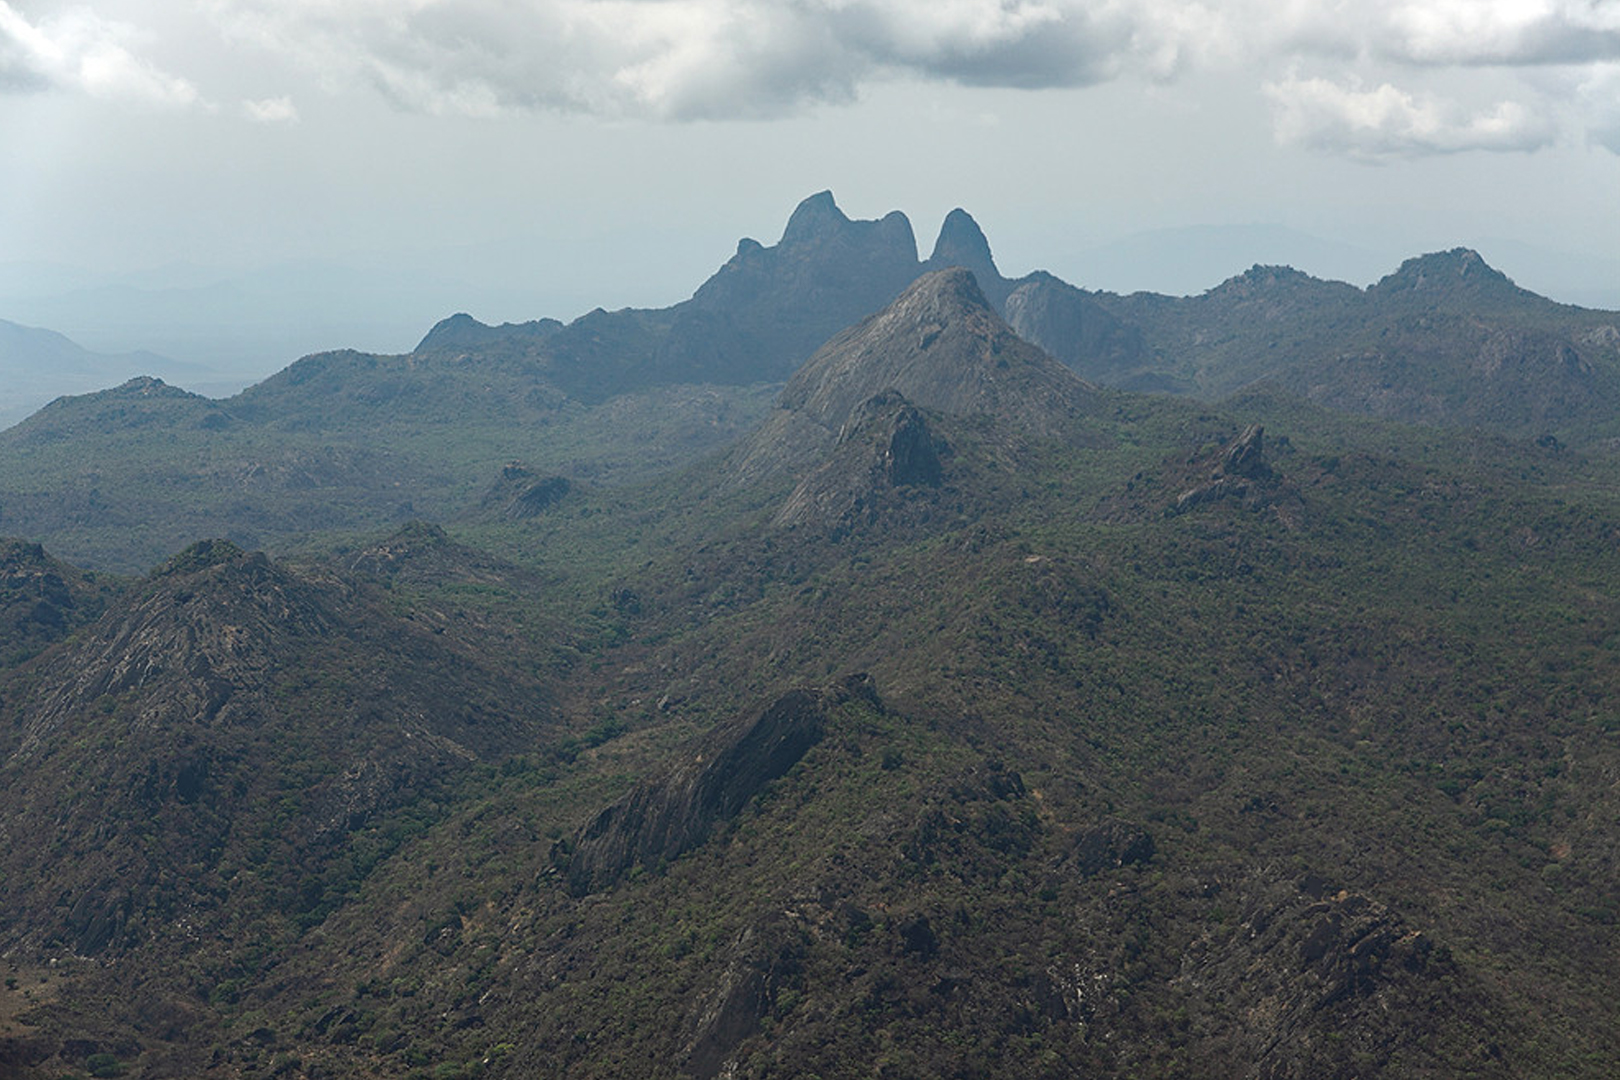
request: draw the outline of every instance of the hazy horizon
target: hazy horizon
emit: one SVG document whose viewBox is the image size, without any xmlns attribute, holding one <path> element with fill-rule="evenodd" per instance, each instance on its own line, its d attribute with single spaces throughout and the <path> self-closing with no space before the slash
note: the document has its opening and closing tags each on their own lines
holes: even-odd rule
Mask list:
<svg viewBox="0 0 1620 1080">
<path fill-rule="evenodd" d="M 261 379 L 309 352 L 340 348 L 387 353 L 408 351 L 437 320 L 463 311 L 489 324 L 549 317 L 567 321 L 595 308 L 664 307 L 687 298 L 724 260 L 738 238 L 695 245 L 712 253 L 713 264 L 689 281 L 677 281 L 674 275 L 588 279 L 559 273 L 550 281 L 474 267 L 475 250 L 458 266 L 444 254 L 426 253 L 415 261 L 383 253 L 245 267 L 176 264 L 119 272 L 98 272 L 81 267 L 0 265 L 0 319 L 59 332 L 88 349 L 100 353 L 154 352 L 184 364 L 210 367 L 220 374 L 211 388 Z M 1318 277 L 1366 287 L 1422 251 L 1384 250 L 1265 224 L 1201 225 L 1143 231 L 1031 265 L 1007 266 L 991 233 L 1001 271 L 1012 277 L 1040 269 L 1093 291 L 1196 295 L 1256 264 L 1286 264 Z M 1620 309 L 1620 277 L 1578 276 L 1583 267 L 1620 268 L 1620 261 L 1548 251 L 1513 241 L 1485 239 L 1468 245 L 1522 286 L 1567 304 Z M 935 233 L 914 220 L 921 255 L 926 257 Z M 774 244 L 777 234 L 756 230 L 752 238 Z M 617 241 L 633 252 L 636 236 Z"/>
<path fill-rule="evenodd" d="M 145 349 L 259 378 L 313 349 L 400 350 L 456 310 L 493 322 L 673 303 L 690 294 L 747 236 L 771 244 L 800 198 L 827 188 L 854 219 L 903 210 L 926 250 L 947 211 L 962 206 L 983 226 L 1004 274 L 1044 269 L 1086 289 L 1199 292 L 1259 261 L 1364 285 L 1416 254 L 1468 245 L 1525 287 L 1571 303 L 1620 306 L 1620 15 L 1612 4 L 1379 1 L 1350 10 L 1323 0 L 1286 5 L 1160 0 L 1103 8 L 1070 0 L 920 4 L 910 0 L 821 0 L 784 7 L 759 0 L 423 1 L 388 14 L 362 0 L 228 0 L 194 7 L 133 0 L 0 2 L 0 318 L 56 330 L 99 352 Z"/>
</svg>

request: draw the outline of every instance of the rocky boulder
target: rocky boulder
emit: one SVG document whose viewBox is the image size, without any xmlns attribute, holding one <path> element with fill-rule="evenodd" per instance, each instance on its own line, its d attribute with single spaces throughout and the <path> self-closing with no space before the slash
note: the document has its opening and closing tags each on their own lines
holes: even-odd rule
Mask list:
<svg viewBox="0 0 1620 1080">
<path fill-rule="evenodd" d="M 636 864 L 654 868 L 702 845 L 717 825 L 736 816 L 767 783 L 784 775 L 823 736 L 828 708 L 847 697 L 847 689 L 791 691 L 777 699 L 754 716 L 708 737 L 679 767 L 664 776 L 644 782 L 591 819 L 556 856 L 570 890 L 579 896 L 608 888 Z"/>
<path fill-rule="evenodd" d="M 481 501 L 481 508 L 486 512 L 497 514 L 511 520 L 524 520 L 538 516 L 561 500 L 573 490 L 573 485 L 567 478 L 555 475 L 542 475 L 520 462 L 511 462 L 504 467 Z"/>
</svg>

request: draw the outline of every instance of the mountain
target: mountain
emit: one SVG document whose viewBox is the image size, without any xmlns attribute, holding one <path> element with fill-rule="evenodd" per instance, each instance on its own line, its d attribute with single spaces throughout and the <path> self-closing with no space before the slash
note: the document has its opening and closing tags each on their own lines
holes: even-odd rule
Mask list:
<svg viewBox="0 0 1620 1080">
<path fill-rule="evenodd" d="M 1366 289 L 1314 278 L 1285 266 L 1258 266 L 1197 296 L 1117 295 L 1082 290 L 1041 271 L 1013 281 L 1000 274 L 983 231 L 963 209 L 948 214 L 928 260 L 918 261 L 910 225 L 897 211 L 878 221 L 850 222 L 824 191 L 799 205 L 777 245 L 768 249 L 750 240 L 688 302 L 656 311 L 595 312 L 566 327 L 550 323 L 473 329 L 463 315 L 428 334 L 418 351 L 435 352 L 457 334 L 469 355 L 524 355 L 570 394 L 589 396 L 631 386 L 687 381 L 731 383 L 782 379 L 831 334 L 879 309 L 919 275 L 957 265 L 972 272 L 986 298 L 1018 334 L 1092 381 L 1131 390 L 1181 393 L 1214 400 L 1256 382 L 1268 380 L 1332 408 L 1426 423 L 1483 427 L 1521 437 L 1553 436 L 1578 443 L 1620 435 L 1612 421 L 1620 395 L 1620 333 L 1613 315 L 1555 304 L 1515 286 L 1474 252 L 1461 249 L 1416 258 Z"/>
<path fill-rule="evenodd" d="M 1620 325 L 1614 315 L 1554 304 L 1513 285 L 1471 251 L 1422 256 L 1368 289 L 1320 280 L 1286 267 L 1256 267 L 1195 298 L 1087 292 L 1040 271 L 1015 280 L 1000 275 L 984 232 L 962 209 L 948 214 L 928 259 L 919 261 L 910 223 L 898 212 L 870 221 L 851 221 L 826 191 L 802 201 L 773 247 L 750 240 L 686 301 L 665 309 L 595 310 L 567 324 L 549 318 L 489 327 L 462 313 L 439 322 L 408 354 L 389 356 L 345 350 L 310 355 L 234 397 L 208 403 L 155 395 L 145 382 L 60 401 L 0 436 L 0 529 L 42 540 L 63 556 L 99 568 L 139 574 L 200 535 L 281 549 L 333 530 L 393 528 L 417 516 L 440 520 L 476 511 L 509 462 L 576 484 L 638 482 L 693 463 L 768 417 L 779 387 L 829 338 L 883 309 L 920 277 L 956 265 L 970 271 L 989 306 L 1020 336 L 1092 383 L 1128 391 L 1182 394 L 1211 402 L 1265 385 L 1344 411 L 1586 448 L 1620 436 Z"/>
<path fill-rule="evenodd" d="M 331 899 L 310 891 L 277 900 L 261 891 L 248 901 L 234 877 L 278 848 L 307 874 L 317 874 L 336 844 L 402 801 L 417 801 L 448 773 L 529 745 L 550 711 L 529 681 L 472 652 L 428 618 L 386 614 L 364 588 L 324 572 L 299 573 L 222 541 L 196 544 L 112 603 L 95 625 L 31 669 L 20 693 L 6 696 L 13 719 L 5 744 L 6 907 L 15 914 L 7 942 L 53 943 L 85 956 L 135 947 L 163 921 L 186 919 L 196 931 L 269 903 L 291 918 Z M 353 672 L 340 683 L 310 681 L 325 657 L 336 657 Z M 48 822 L 55 839 L 50 850 L 18 842 Z M 265 813 L 282 799 L 273 829 Z"/>
<path fill-rule="evenodd" d="M 932 272 L 919 279 L 883 311 L 833 338 L 792 377 L 782 395 L 781 406 L 800 413 L 831 430 L 842 426 L 858 403 L 890 388 L 925 408 L 961 415 L 980 415 L 1011 425 L 1044 431 L 1091 409 L 1094 395 L 1066 369 L 1015 335 L 993 309 L 971 271 L 955 268 Z"/>
<path fill-rule="evenodd" d="M 54 403 L 0 435 L 0 529 L 50 539 L 55 548 L 97 569 L 140 574 L 200 536 L 223 536 L 247 547 L 281 547 L 329 530 L 396 527 L 417 516 L 443 519 L 474 508 L 506 465 L 516 460 L 578 483 L 624 483 L 676 467 L 735 437 L 767 409 L 775 387 L 723 389 L 680 385 L 625 394 L 596 407 L 579 406 L 523 368 L 341 353 L 308 357 L 247 393 L 211 401 L 148 378 Z"/>
<path fill-rule="evenodd" d="M 1258 266 L 1194 298 L 1094 295 L 1098 303 L 1140 337 L 1140 350 L 1115 362 L 1075 368 L 1098 382 L 1142 389 L 1166 389 L 1214 400 L 1264 380 L 1341 411 L 1454 427 L 1476 427 L 1522 438 L 1551 437 L 1584 444 L 1616 435 L 1616 405 L 1620 403 L 1620 315 L 1559 305 L 1519 288 L 1472 250 L 1458 249 L 1414 258 L 1366 289 L 1312 278 L 1290 268 Z M 1055 335 L 1048 347 L 1061 356 L 1063 336 Z"/>
<path fill-rule="evenodd" d="M 1088 377 L 1143 390 L 1175 390 L 1175 383 L 1155 383 L 1151 376 L 1133 387 L 1131 374 L 1144 361 L 1146 350 L 1140 330 L 1117 319 L 1091 295 L 1048 274 L 1037 271 L 1011 289 L 1002 304 L 1007 321 L 1022 338 L 1046 350 L 1051 356 L 1073 369 L 1086 372 Z"/>
<path fill-rule="evenodd" d="M 40 545 L 0 537 L 0 668 L 19 663 L 100 615 L 114 586 L 48 555 Z"/>
<path fill-rule="evenodd" d="M 748 487 L 791 476 L 797 485 L 776 514 L 776 525 L 844 534 L 854 529 L 895 533 L 939 515 L 964 513 L 958 492 L 984 483 L 979 473 L 998 459 L 1014 459 L 1032 440 L 1086 441 L 1082 421 L 1098 409 L 1098 392 L 1035 347 L 1017 337 L 993 309 L 970 271 L 956 266 L 922 275 L 885 309 L 832 338 L 788 381 L 771 416 L 727 455 L 721 467 L 729 488 Z"/>
<path fill-rule="evenodd" d="M 93 391 L 138 375 L 159 375 L 182 381 L 206 380 L 212 375 L 198 366 L 179 363 L 154 353 L 103 354 L 87 350 L 59 333 L 0 320 L 0 386 L 5 387 L 0 399 L 0 429 L 16 423 L 56 397 Z"/>
<path fill-rule="evenodd" d="M 461 611 L 396 609 L 383 595 L 410 565 L 431 561 L 438 579 L 475 580 L 489 593 L 533 583 L 529 575 L 459 550 L 440 534 L 416 529 L 360 554 L 358 575 L 323 566 L 290 567 L 219 541 L 198 543 L 111 599 L 100 617 L 4 682 L 0 798 L 0 896 L 7 914 L 0 928 L 8 955 L 78 957 L 84 992 L 113 994 L 109 1007 L 45 1025 L 70 1068 L 122 1045 L 127 1032 L 187 1031 L 192 1039 L 215 1027 L 245 982 L 275 967 L 274 955 L 348 900 L 367 873 L 441 816 L 436 800 L 462 776 L 529 746 L 553 723 L 554 705 L 530 673 L 507 665 L 485 619 L 470 637 Z M 179 949 L 197 960 L 179 982 L 166 974 L 140 994 L 126 993 L 128 974 L 166 965 Z M 11 1076 L 34 1050 L 0 1041 L 0 1063 Z"/>
<path fill-rule="evenodd" d="M 995 429 L 1009 441 L 1071 433 L 1077 421 L 1095 408 L 1096 392 L 1040 350 L 1017 337 L 993 309 L 970 271 L 957 267 L 925 273 L 885 309 L 830 339 L 788 382 L 773 413 L 758 430 L 741 441 L 729 457 L 726 470 L 732 484 L 753 484 L 772 476 L 803 471 L 838 446 L 864 445 L 874 423 L 891 427 L 889 444 L 879 448 L 891 477 L 935 470 L 929 422 L 917 410 L 976 420 Z M 837 466 L 823 466 L 824 475 L 841 485 L 863 473 L 846 460 Z M 857 496 L 847 492 L 833 499 L 841 504 Z M 802 504 L 809 494 L 802 489 L 796 500 Z"/>
<path fill-rule="evenodd" d="M 110 473 L 120 447 L 133 464 L 72 512 L 116 517 L 98 537 L 125 550 L 236 501 L 280 530 L 331 514 L 295 557 L 206 540 L 135 579 L 88 578 L 26 544 L 14 549 L 16 612 L 45 601 L 46 622 L 0 670 L 0 1073 L 18 1076 L 932 1076 L 1607 1076 L 1620 1048 L 1611 972 L 1620 757 L 1613 719 L 1620 602 L 1615 463 L 1611 454 L 1336 412 L 1264 383 L 1218 403 L 1100 389 L 1013 333 L 973 270 L 926 271 L 808 357 L 740 441 L 613 485 L 551 468 L 588 414 L 623 455 L 677 388 L 645 389 L 587 406 L 545 380 L 547 323 L 525 330 L 533 357 L 476 352 L 494 339 L 462 319 L 444 329 L 438 354 L 313 356 L 245 399 L 214 403 L 149 381 L 54 406 L 6 435 L 11 469 L 31 463 L 35 513 L 50 500 L 53 461 Z M 1276 269 L 1258 272 L 1198 307 L 1135 298 L 1164 321 L 1214 309 L 1237 331 L 1365 295 Z M 1395 293 L 1414 315 L 1521 302 L 1467 259 L 1418 268 Z M 158 462 L 168 471 L 163 503 L 121 490 Z M 386 520 L 402 503 L 446 506 L 446 525 Z M 818 202 L 795 235 L 845 234 Z M 950 258 L 984 251 L 959 219 Z M 1046 281 L 1053 324 L 1073 296 Z M 877 223 L 848 242 L 888 242 Z"/>
<path fill-rule="evenodd" d="M 485 327 L 462 315 L 435 326 L 417 347 L 417 353 L 474 352 L 482 356 L 525 357 L 552 385 L 588 402 L 648 384 L 770 382 L 785 378 L 831 334 L 880 308 L 918 275 L 919 265 L 910 224 L 898 211 L 878 221 L 850 221 L 827 191 L 804 199 L 793 212 L 777 245 L 767 248 L 748 238 L 740 242 L 736 253 L 686 301 L 664 310 L 629 309 L 610 313 L 598 309 L 565 326 L 548 323 Z"/>
</svg>

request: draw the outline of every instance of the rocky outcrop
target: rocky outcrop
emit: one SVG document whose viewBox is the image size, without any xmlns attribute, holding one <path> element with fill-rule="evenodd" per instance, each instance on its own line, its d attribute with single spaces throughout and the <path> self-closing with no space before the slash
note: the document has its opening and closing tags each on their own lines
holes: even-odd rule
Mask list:
<svg viewBox="0 0 1620 1080">
<path fill-rule="evenodd" d="M 934 434 L 925 416 L 896 391 L 887 391 L 859 406 L 845 424 L 835 446 L 824 462 L 803 478 L 773 520 L 779 528 L 813 523 L 846 530 L 862 521 L 873 521 L 942 483 L 944 466 L 941 460 L 951 453 L 949 445 Z"/>
<path fill-rule="evenodd" d="M 540 474 L 521 462 L 511 462 L 504 467 L 481 501 L 481 510 L 512 520 L 525 520 L 538 516 L 556 504 L 573 490 L 572 482 L 561 476 Z"/>
<path fill-rule="evenodd" d="M 23 661 L 98 616 L 104 608 L 112 588 L 87 574 L 51 557 L 40 545 L 12 539 L 0 538 L 0 668 Z"/>
<path fill-rule="evenodd" d="M 1264 456 L 1263 426 L 1252 424 L 1222 453 L 1220 471 L 1223 476 L 1259 481 L 1270 479 L 1273 473 Z"/>
<path fill-rule="evenodd" d="M 752 718 L 710 737 L 680 767 L 662 777 L 644 782 L 589 821 L 557 855 L 566 882 L 577 896 L 608 888 L 635 865 L 656 867 L 700 846 L 717 825 L 737 815 L 767 783 L 785 774 L 823 735 L 827 710 L 850 695 L 851 687 L 826 690 L 795 690 L 781 696 Z M 854 692 L 870 693 L 869 684 L 855 684 Z"/>
<path fill-rule="evenodd" d="M 791 380 L 780 398 L 782 408 L 801 412 L 833 432 L 840 430 L 859 404 L 892 389 L 920 408 L 960 416 L 987 416 L 1029 433 L 1050 434 L 1062 429 L 1094 407 L 1096 391 L 1035 347 L 1020 339 L 993 309 L 971 273 L 957 267 L 922 276 L 885 310 L 829 341 Z"/>
<path fill-rule="evenodd" d="M 1077 833 L 1069 850 L 1062 860 L 1062 865 L 1083 877 L 1092 877 L 1108 871 L 1149 862 L 1155 854 L 1156 846 L 1152 834 L 1140 826 L 1121 820 L 1108 820 L 1086 828 Z"/>
<path fill-rule="evenodd" d="M 1479 1006 L 1445 950 L 1387 906 L 1363 894 L 1330 886 L 1312 874 L 1294 885 L 1249 883 L 1221 901 L 1245 906 L 1231 936 L 1216 936 L 1188 951 L 1177 983 L 1204 999 L 1227 1023 L 1227 1034 L 1257 1076 L 1283 1080 L 1387 1074 L 1396 1062 L 1416 1064 L 1435 1052 L 1424 1034 L 1438 1024 L 1431 1012 L 1449 997 L 1448 1009 L 1465 1016 Z"/>
<path fill-rule="evenodd" d="M 1002 304 L 1007 322 L 1019 336 L 1034 344 L 1084 378 L 1112 383 L 1127 381 L 1129 374 L 1147 362 L 1148 355 L 1140 330 L 1121 321 L 1089 294 L 1046 273 L 1036 273 L 1021 281 Z"/>
<path fill-rule="evenodd" d="M 721 1074 L 737 1045 L 759 1028 L 760 1022 L 777 1004 L 780 992 L 801 984 L 809 943 L 803 930 L 782 919 L 773 919 L 745 929 L 729 947 L 723 967 L 711 985 L 698 998 L 697 1005 L 687 1019 L 680 1055 L 685 1073 L 706 1080 Z"/>
<path fill-rule="evenodd" d="M 923 265 L 924 273 L 961 266 L 971 272 L 987 298 L 997 310 L 1002 310 L 1016 283 L 1005 279 L 996 267 L 988 240 L 976 221 L 962 208 L 952 210 L 945 218 L 931 255 Z"/>
<path fill-rule="evenodd" d="M 1229 445 L 1222 450 L 1206 481 L 1180 493 L 1170 511 L 1180 513 L 1228 499 L 1237 501 L 1249 509 L 1258 509 L 1267 504 L 1267 498 L 1275 493 L 1272 483 L 1275 475 L 1265 460 L 1262 426 L 1251 424 Z"/>
</svg>

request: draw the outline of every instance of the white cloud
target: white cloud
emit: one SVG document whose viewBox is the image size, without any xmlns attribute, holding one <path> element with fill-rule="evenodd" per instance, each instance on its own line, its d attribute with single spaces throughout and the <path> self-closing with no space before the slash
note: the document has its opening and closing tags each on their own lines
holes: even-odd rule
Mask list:
<svg viewBox="0 0 1620 1080">
<path fill-rule="evenodd" d="M 1413 63 L 1455 65 L 1506 65 L 1579 64 L 1620 56 L 1620 4 L 1607 0 L 1406 0 L 1389 5 L 1383 16 L 1378 50 Z"/>
<path fill-rule="evenodd" d="M 1379 159 L 1474 150 L 1529 151 L 1549 145 L 1557 135 L 1554 124 L 1517 102 L 1504 101 L 1473 112 L 1455 103 L 1428 96 L 1419 97 L 1386 83 L 1371 89 L 1340 85 L 1322 78 L 1291 78 L 1264 86 L 1275 107 L 1275 129 L 1279 140 L 1370 159 Z"/>
<path fill-rule="evenodd" d="M 1214 31 L 1207 7 L 1178 0 L 1131 3 L 1121 0 L 572 0 L 407 0 L 395 4 L 372 0 L 215 0 L 215 9 L 230 31 L 294 55 L 329 74 L 346 71 L 377 86 L 403 108 L 440 113 L 474 113 L 534 108 L 671 119 L 772 116 L 817 103 L 850 101 L 873 79 L 906 78 L 1029 88 L 1083 86 L 1133 73 L 1165 78 L 1189 60 L 1192 34 Z"/>
<path fill-rule="evenodd" d="M 290 97 L 282 96 L 255 100 L 243 100 L 242 105 L 243 112 L 249 119 L 262 123 L 297 123 L 300 115 Z"/>
<path fill-rule="evenodd" d="M 1620 63 L 1620 1 L 1601 0 L 1284 0 L 1267 20 L 1255 12 L 1255 62 L 1288 73 L 1266 84 L 1278 139 L 1323 150 L 1376 158 L 1454 152 L 1469 149 L 1515 152 L 1538 149 L 1560 138 L 1585 139 L 1619 152 L 1620 105 L 1604 92 L 1602 72 Z M 1451 74 L 1473 106 L 1401 88 L 1442 72 Z M 1486 105 L 1487 85 L 1499 98 Z"/>
<path fill-rule="evenodd" d="M 33 23 L 5 0 L 0 0 L 0 88 L 36 91 L 54 89 L 76 91 L 101 99 L 167 107 L 182 107 L 201 104 L 198 91 L 190 81 L 166 72 L 135 54 L 129 47 L 138 36 L 130 26 L 102 18 L 89 10 L 73 9 Z"/>
<path fill-rule="evenodd" d="M 403 111 L 478 117 L 530 111 L 657 120 L 769 118 L 857 100 L 875 82 L 899 80 L 1032 89 L 1087 86 L 1121 79 L 1172 85 L 1187 70 L 1223 70 L 1265 85 L 1280 136 L 1314 147 L 1377 154 L 1449 152 L 1461 146 L 1512 151 L 1544 144 L 1556 127 L 1561 138 L 1615 147 L 1613 80 L 1598 74 L 1620 63 L 1620 0 L 196 0 L 214 35 L 232 49 L 253 42 L 273 64 L 295 63 L 333 94 L 370 87 Z M 49 88 L 173 105 L 201 104 L 194 84 L 143 59 L 141 37 L 129 26 L 77 8 L 32 19 L 0 0 L 0 91 Z M 1480 80 L 1472 89 L 1452 85 L 1465 107 L 1405 91 L 1435 72 Z M 290 100 L 244 101 L 240 114 L 261 123 L 297 120 Z M 158 0 L 89 0 L 99 9 L 155 13 Z"/>
</svg>

